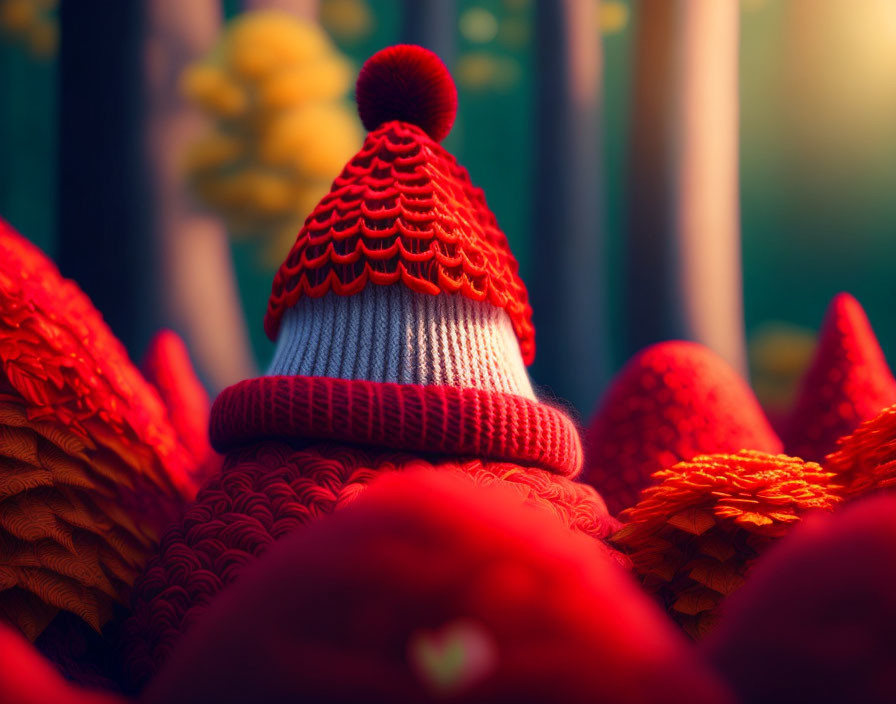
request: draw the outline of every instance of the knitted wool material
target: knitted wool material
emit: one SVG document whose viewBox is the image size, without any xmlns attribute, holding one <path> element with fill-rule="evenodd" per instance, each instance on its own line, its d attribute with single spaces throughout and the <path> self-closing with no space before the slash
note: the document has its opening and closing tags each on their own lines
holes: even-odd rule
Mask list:
<svg viewBox="0 0 896 704">
<path fill-rule="evenodd" d="M 586 459 L 585 480 L 597 488 L 614 514 L 635 504 L 642 489 L 649 484 L 652 473 L 701 454 L 736 452 L 745 449 L 777 453 L 782 450 L 781 442 L 772 429 L 750 387 L 733 369 L 708 348 L 692 342 L 668 341 L 651 346 L 637 354 L 616 376 L 591 421 L 586 434 Z"/>
<path fill-rule="evenodd" d="M 836 447 L 837 439 L 850 433 L 863 422 L 873 418 L 886 407 L 896 403 L 896 383 L 868 319 L 859 302 L 849 294 L 841 293 L 834 297 L 827 310 L 813 361 L 802 382 L 800 392 L 782 432 L 786 450 L 789 454 L 820 462 Z"/>
<path fill-rule="evenodd" d="M 745 450 L 734 454 L 703 455 L 654 474 L 657 483 L 644 491 L 640 502 L 620 515 L 627 525 L 612 537 L 612 542 L 631 557 L 634 569 L 648 591 L 655 593 L 674 619 L 694 638 L 700 638 L 714 626 L 724 600 L 743 584 L 756 558 L 808 514 L 815 511 L 832 511 L 840 502 L 831 474 L 817 464 L 786 456 Z"/>
<path fill-rule="evenodd" d="M 574 532 L 597 538 L 606 537 L 620 526 L 608 513 L 599 495 L 591 488 L 542 469 L 509 463 L 446 459 L 426 460 L 404 453 L 370 451 L 324 443 L 302 449 L 283 441 L 268 441 L 235 449 L 227 455 L 224 468 L 200 493 L 182 520 L 163 536 L 160 551 L 136 583 L 133 594 L 133 616 L 125 624 L 122 644 L 125 672 L 132 686 L 139 688 L 156 673 L 182 635 L 202 615 L 219 591 L 236 580 L 272 543 L 298 530 L 302 525 L 352 503 L 378 475 L 399 470 L 426 469 L 467 475 L 478 485 L 502 484 L 519 497 L 519 501 L 552 513 Z M 627 564 L 622 556 L 604 548 L 619 564 Z"/>
<path fill-rule="evenodd" d="M 335 180 L 331 190 L 309 216 L 292 249 L 274 279 L 264 326 L 269 338 L 276 339 L 284 313 L 302 298 L 317 298 L 331 292 L 343 296 L 355 296 L 367 286 L 399 284 L 424 295 L 458 293 L 472 300 L 486 302 L 507 312 L 517 336 L 525 364 L 533 362 L 535 350 L 531 306 L 507 240 L 487 206 L 482 190 L 473 185 L 466 170 L 418 126 L 393 120 L 370 132 L 360 152 L 351 160 Z"/>
<path fill-rule="evenodd" d="M 731 702 L 718 680 L 628 576 L 594 550 L 595 542 L 574 534 L 544 512 L 520 505 L 507 488 L 487 487 L 433 471 L 393 473 L 379 477 L 356 503 L 284 539 L 247 570 L 239 582 L 220 595 L 192 628 L 140 700 L 146 704 L 171 704 L 269 702 L 512 703 L 719 704 Z"/>
<path fill-rule="evenodd" d="M 140 374 L 85 294 L 72 282 L 64 279 L 43 253 L 0 221 L 0 619 L 12 624 L 33 641 L 61 611 L 70 611 L 98 632 L 111 617 L 116 604 L 127 604 L 130 586 L 156 547 L 161 530 L 177 517 L 196 490 L 191 477 L 195 461 L 174 430 L 156 391 Z"/>
<path fill-rule="evenodd" d="M 459 294 L 426 295 L 397 284 L 390 286 L 369 285 L 353 296 L 339 296 L 329 293 L 319 298 L 303 298 L 285 312 L 278 335 L 275 354 L 266 374 L 273 376 L 284 375 L 319 376 L 424 385 L 440 385 L 487 390 L 535 398 L 510 319 L 504 310 Z"/>
<path fill-rule="evenodd" d="M 896 497 L 880 496 L 853 504 L 829 516 L 814 516 L 805 520 L 758 561 L 747 583 L 727 603 L 720 621 L 701 647 L 716 669 L 730 683 L 743 704 L 787 702 L 890 704 L 896 700 L 896 640 L 893 636 L 896 611 Z"/>
<path fill-rule="evenodd" d="M 263 377 L 246 380 L 224 390 L 214 402 L 209 433 L 214 447 L 223 453 L 241 444 L 276 438 L 334 441 L 433 454 L 474 457 L 537 466 L 565 476 L 577 476 L 582 464 L 582 451 L 576 427 L 566 415 L 550 406 L 518 396 L 450 387 L 408 385 L 318 377 Z"/>
</svg>

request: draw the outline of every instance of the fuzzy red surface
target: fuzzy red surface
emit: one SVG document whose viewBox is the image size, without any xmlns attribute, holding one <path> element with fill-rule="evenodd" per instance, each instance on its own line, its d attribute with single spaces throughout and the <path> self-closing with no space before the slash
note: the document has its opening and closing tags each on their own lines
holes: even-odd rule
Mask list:
<svg viewBox="0 0 896 704">
<path fill-rule="evenodd" d="M 125 704 L 128 700 L 114 695 L 80 688 L 66 682 L 52 666 L 25 639 L 0 622 L 0 701 L 4 704 Z"/>
<path fill-rule="evenodd" d="M 395 45 L 379 51 L 367 60 L 359 73 L 355 95 L 361 120 L 367 130 L 375 130 L 386 122 L 397 120 L 418 126 L 438 143 L 450 132 L 457 111 L 457 91 L 448 69 L 437 55 L 423 47 L 411 45 Z"/>
<path fill-rule="evenodd" d="M 197 486 L 220 467 L 221 459 L 211 448 L 208 429 L 211 404 L 208 394 L 195 372 L 186 345 L 177 333 L 170 330 L 162 330 L 154 336 L 147 350 L 140 368 L 146 378 L 157 390 L 168 412 L 168 416 L 180 439 L 193 456 L 196 470 L 190 474 Z"/>
<path fill-rule="evenodd" d="M 192 463 L 167 419 L 166 411 L 154 389 L 146 382 L 90 301 L 74 282 L 62 278 L 57 268 L 41 251 L 0 220 L 0 383 L 0 395 L 18 395 L 32 420 L 49 420 L 65 426 L 88 444 L 109 444 L 132 462 L 136 473 L 172 492 L 190 496 L 196 491 L 187 475 Z"/>
<path fill-rule="evenodd" d="M 117 604 L 127 603 L 131 584 L 157 546 L 161 530 L 181 514 L 186 500 L 193 497 L 196 487 L 189 476 L 196 462 L 180 441 L 154 388 L 144 379 L 84 293 L 73 282 L 63 279 L 54 264 L 39 250 L 0 221 L 0 617 L 18 627 L 30 640 L 36 639 L 61 611 L 70 611 L 98 632 L 112 616 Z"/>
<path fill-rule="evenodd" d="M 883 490 L 892 491 L 896 485 L 896 406 L 890 406 L 873 418 L 863 423 L 851 434 L 837 440 L 837 449 L 826 457 L 825 469 L 835 475 L 835 480 L 840 486 L 839 493 L 848 501 Z"/>
<path fill-rule="evenodd" d="M 858 301 L 848 293 L 839 293 L 830 303 L 822 327 L 813 361 L 802 382 L 799 394 L 782 433 L 787 453 L 819 462 L 835 448 L 837 439 L 852 432 L 859 424 L 875 416 L 886 407 L 896 403 L 896 383 L 865 313 Z"/>
<path fill-rule="evenodd" d="M 146 704 L 204 701 L 429 701 L 718 702 L 729 701 L 723 688 L 628 576 L 596 551 L 596 543 L 575 535 L 542 511 L 524 508 L 505 490 L 486 490 L 467 481 L 429 471 L 381 477 L 356 504 L 286 539 L 252 567 L 246 578 L 215 602 L 144 695 Z"/>
<path fill-rule="evenodd" d="M 275 340 L 283 313 L 303 297 L 319 297 L 327 294 L 354 295 L 368 285 L 402 284 L 421 294 L 455 293 L 502 308 L 508 313 L 519 340 L 524 361 L 531 364 L 535 353 L 534 333 L 528 296 L 506 238 L 487 205 L 482 190 L 473 185 L 466 170 L 418 126 L 392 120 L 369 134 L 361 150 L 336 178 L 331 189 L 306 220 L 289 255 L 275 276 L 265 319 L 265 331 Z"/>
<path fill-rule="evenodd" d="M 896 642 L 893 637 L 896 609 L 896 498 L 877 497 L 854 503 L 835 515 L 808 519 L 758 561 L 747 584 L 727 602 L 721 622 L 703 645 L 707 654 L 744 702 L 834 702 L 889 703 L 896 701 Z"/>
<path fill-rule="evenodd" d="M 636 503 L 641 489 L 647 486 L 653 473 L 701 454 L 728 453 L 744 449 L 778 453 L 782 447 L 747 383 L 717 355 L 704 346 L 692 342 L 670 341 L 651 346 L 636 355 L 617 375 L 592 418 L 585 436 L 586 462 L 584 480 L 596 487 L 613 514 Z"/>
<path fill-rule="evenodd" d="M 338 445 L 317 445 L 300 449 L 280 440 L 247 445 L 228 453 L 222 472 L 203 488 L 181 521 L 163 536 L 160 551 L 134 585 L 133 617 L 125 624 L 123 646 L 128 676 L 135 688 L 143 684 L 156 672 L 186 629 L 199 618 L 219 591 L 239 579 L 244 569 L 275 543 L 313 520 L 347 506 L 363 493 L 369 483 L 382 474 L 424 468 L 471 477 L 479 486 L 504 485 L 519 502 L 539 506 L 572 530 L 600 539 L 617 529 L 620 524 L 608 515 L 604 503 L 592 488 L 537 468 L 476 460 L 427 460 L 405 453 L 373 451 Z M 622 564 L 626 560 L 596 540 L 596 550 L 606 552 Z"/>
</svg>

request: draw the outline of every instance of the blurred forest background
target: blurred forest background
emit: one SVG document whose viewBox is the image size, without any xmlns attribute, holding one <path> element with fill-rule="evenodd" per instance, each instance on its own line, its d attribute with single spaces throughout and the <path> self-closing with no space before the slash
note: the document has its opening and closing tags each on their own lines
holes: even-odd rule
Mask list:
<svg viewBox="0 0 896 704">
<path fill-rule="evenodd" d="M 260 325 L 274 270 L 300 224 L 298 209 L 310 209 L 361 139 L 350 100 L 353 78 L 362 61 L 381 47 L 406 40 L 440 52 L 459 85 L 458 121 L 444 144 L 472 174 L 509 238 L 534 301 L 539 350 L 533 377 L 588 414 L 611 374 L 641 346 L 665 337 L 689 337 L 708 344 L 746 373 L 746 339 L 754 386 L 766 405 L 781 404 L 806 361 L 826 304 L 837 291 L 850 291 L 863 303 L 886 352 L 896 351 L 895 278 L 896 174 L 896 2 L 889 0 L 215 0 L 101 2 L 97 0 L 0 0 L 0 215 L 50 254 L 90 295 L 137 359 L 157 327 L 172 327 L 186 337 L 205 382 L 214 390 L 263 369 L 273 349 Z M 288 191 L 273 177 L 228 166 L 226 184 L 205 175 L 247 146 L 230 138 L 269 124 L 267 109 L 286 110 L 279 137 L 252 147 L 277 162 L 275 174 L 291 173 Z M 253 31 L 269 47 L 298 42 L 309 50 L 284 58 L 295 70 L 276 91 L 251 83 L 264 72 L 249 49 Z M 263 26 L 220 40 L 226 24 L 246 11 L 276 8 L 323 28 Z M 239 77 L 229 75 L 242 50 L 252 54 Z M 259 208 L 257 219 L 240 216 Z"/>
</svg>

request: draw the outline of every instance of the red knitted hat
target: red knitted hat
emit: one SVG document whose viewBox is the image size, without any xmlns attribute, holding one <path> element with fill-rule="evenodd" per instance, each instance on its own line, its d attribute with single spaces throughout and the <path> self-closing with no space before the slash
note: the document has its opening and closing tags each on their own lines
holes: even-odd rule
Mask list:
<svg viewBox="0 0 896 704">
<path fill-rule="evenodd" d="M 547 511 L 521 507 L 512 490 L 481 486 L 437 471 L 384 475 L 353 505 L 314 523 L 277 544 L 197 620 L 142 698 L 146 704 L 209 701 L 222 703 L 242 701 L 489 702 L 729 702 L 713 674 L 695 658 L 693 650 L 622 569 L 601 555 L 596 542 L 572 534 Z"/>
<path fill-rule="evenodd" d="M 531 363 L 536 349 L 528 295 L 505 236 L 488 207 L 482 190 L 473 185 L 466 170 L 437 143 L 449 132 L 455 116 L 457 96 L 450 74 L 436 55 L 418 46 L 398 45 L 379 51 L 364 64 L 358 79 L 356 94 L 361 119 L 370 131 L 360 152 L 346 165 L 328 193 L 309 216 L 287 258 L 275 276 L 264 327 L 271 340 L 276 338 L 284 312 L 304 297 L 317 298 L 331 292 L 343 297 L 357 294 L 369 284 L 383 286 L 401 283 L 415 292 L 431 295 L 459 293 L 475 301 L 486 301 L 506 311 L 516 332 L 525 364 Z"/>
</svg>

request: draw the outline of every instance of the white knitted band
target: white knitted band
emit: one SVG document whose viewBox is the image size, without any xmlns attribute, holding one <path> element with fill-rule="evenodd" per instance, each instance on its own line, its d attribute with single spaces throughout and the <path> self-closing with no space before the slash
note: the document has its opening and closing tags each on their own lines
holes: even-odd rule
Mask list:
<svg viewBox="0 0 896 704">
<path fill-rule="evenodd" d="M 490 390 L 535 398 L 511 322 L 505 311 L 486 302 L 473 301 L 460 294 L 429 295 L 415 292 L 403 285 L 381 286 L 370 284 L 354 296 L 341 296 L 331 293 L 319 298 L 303 298 L 283 316 L 273 359 L 267 371 L 268 375 L 326 376 L 340 378 L 427 385 L 442 385 Z"/>
</svg>

